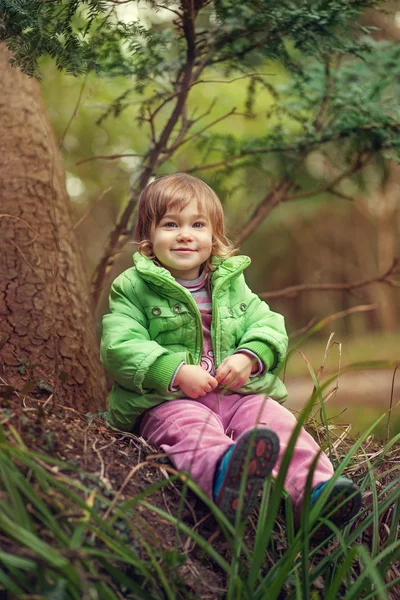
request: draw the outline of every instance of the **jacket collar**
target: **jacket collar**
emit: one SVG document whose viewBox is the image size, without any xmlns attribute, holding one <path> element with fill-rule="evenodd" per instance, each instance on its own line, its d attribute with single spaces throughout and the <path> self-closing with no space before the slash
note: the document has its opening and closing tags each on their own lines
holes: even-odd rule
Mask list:
<svg viewBox="0 0 400 600">
<path fill-rule="evenodd" d="M 251 260 L 248 256 L 241 255 L 224 259 L 215 255 L 212 259 L 212 266 L 216 268 L 211 274 L 211 284 L 213 289 L 221 287 L 226 280 L 238 275 L 250 265 Z M 168 270 L 155 264 L 152 260 L 136 251 L 133 257 L 134 265 L 142 278 L 158 287 L 168 285 L 170 294 L 170 288 L 179 285 Z"/>
</svg>

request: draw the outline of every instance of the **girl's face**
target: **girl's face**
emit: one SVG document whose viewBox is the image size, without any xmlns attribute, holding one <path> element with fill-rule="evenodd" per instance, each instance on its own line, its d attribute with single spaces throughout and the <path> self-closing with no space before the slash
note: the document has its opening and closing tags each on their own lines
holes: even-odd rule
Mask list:
<svg viewBox="0 0 400 600">
<path fill-rule="evenodd" d="M 212 250 L 212 228 L 209 218 L 200 212 L 197 200 L 192 200 L 181 210 L 168 210 L 158 225 L 152 227 L 150 240 L 152 244 L 154 254 L 158 260 L 175 278 L 189 280 L 197 278 L 200 272 L 200 266 L 210 257 Z"/>
</svg>

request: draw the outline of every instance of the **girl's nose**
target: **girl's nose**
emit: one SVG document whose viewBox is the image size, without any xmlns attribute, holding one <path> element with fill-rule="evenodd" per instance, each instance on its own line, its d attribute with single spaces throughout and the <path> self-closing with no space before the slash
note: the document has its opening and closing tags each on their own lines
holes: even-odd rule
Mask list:
<svg viewBox="0 0 400 600">
<path fill-rule="evenodd" d="M 177 239 L 187 240 L 192 239 L 193 236 L 192 232 L 188 229 L 181 229 L 178 234 Z"/>
</svg>

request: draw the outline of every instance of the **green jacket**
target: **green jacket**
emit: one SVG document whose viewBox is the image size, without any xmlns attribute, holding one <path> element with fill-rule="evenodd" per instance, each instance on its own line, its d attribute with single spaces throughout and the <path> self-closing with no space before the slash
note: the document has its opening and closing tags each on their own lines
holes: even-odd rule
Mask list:
<svg viewBox="0 0 400 600">
<path fill-rule="evenodd" d="M 150 259 L 135 252 L 134 266 L 124 272 L 114 280 L 110 294 L 110 313 L 104 316 L 101 346 L 101 361 L 115 381 L 109 396 L 109 410 L 115 426 L 126 431 L 132 430 L 136 419 L 143 411 L 164 401 L 186 397 L 182 391 L 171 392 L 168 387 L 179 364 L 184 361 L 188 364 L 200 364 L 203 345 L 203 336 L 201 315 L 191 294 L 173 278 L 169 271 L 157 265 Z M 226 259 L 213 257 L 212 263 L 216 270 L 211 273 L 212 318 L 211 335 L 214 353 L 215 369 L 227 357 L 240 348 L 252 350 L 267 366 L 261 375 L 249 379 L 245 385 L 232 391 L 243 394 L 264 393 L 279 401 L 284 401 L 287 395 L 286 388 L 276 375 L 285 359 L 288 341 L 282 316 L 271 311 L 266 303 L 260 300 L 246 285 L 243 273 L 252 260 L 245 256 L 237 256 Z"/>
</svg>

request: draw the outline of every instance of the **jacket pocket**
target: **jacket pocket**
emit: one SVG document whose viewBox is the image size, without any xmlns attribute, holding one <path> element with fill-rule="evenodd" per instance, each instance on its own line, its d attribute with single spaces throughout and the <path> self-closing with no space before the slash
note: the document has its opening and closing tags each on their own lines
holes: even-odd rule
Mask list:
<svg viewBox="0 0 400 600">
<path fill-rule="evenodd" d="M 173 344 L 180 341 L 182 334 L 182 330 L 193 318 L 186 307 L 178 303 L 170 307 L 159 305 L 145 307 L 146 312 L 149 320 L 149 334 L 151 339 L 162 345 L 166 343 Z"/>
</svg>

